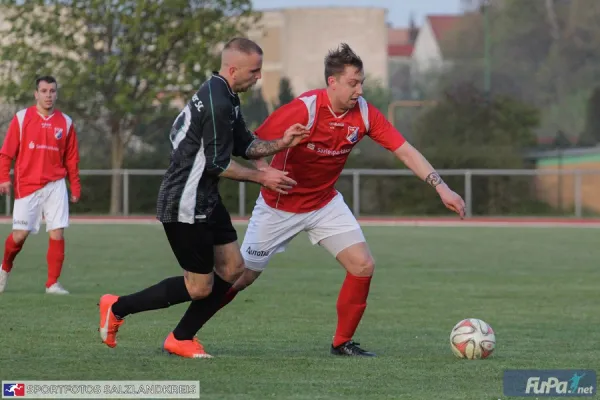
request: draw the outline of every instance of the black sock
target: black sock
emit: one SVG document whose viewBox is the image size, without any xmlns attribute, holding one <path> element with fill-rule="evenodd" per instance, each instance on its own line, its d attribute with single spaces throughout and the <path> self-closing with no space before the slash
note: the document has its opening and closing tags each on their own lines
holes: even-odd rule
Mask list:
<svg viewBox="0 0 600 400">
<path fill-rule="evenodd" d="M 175 339 L 180 340 L 191 340 L 205 323 L 218 311 L 226 293 L 232 285 L 224 280 L 215 273 L 213 287 L 210 295 L 203 299 L 192 301 L 186 312 L 173 332 Z"/>
<path fill-rule="evenodd" d="M 137 293 L 119 297 L 118 301 L 113 304 L 112 309 L 113 313 L 119 318 L 123 318 L 128 315 L 145 311 L 165 308 L 191 300 L 190 296 L 185 285 L 185 281 L 183 275 L 166 279 L 153 286 L 147 288 Z"/>
</svg>

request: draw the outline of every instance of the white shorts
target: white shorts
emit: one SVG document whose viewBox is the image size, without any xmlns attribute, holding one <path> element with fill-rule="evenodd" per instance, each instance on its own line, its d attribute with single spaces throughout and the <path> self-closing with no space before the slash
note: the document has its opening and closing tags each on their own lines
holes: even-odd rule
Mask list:
<svg viewBox="0 0 600 400">
<path fill-rule="evenodd" d="M 256 271 L 261 271 L 265 269 L 270 259 L 274 254 L 283 252 L 291 240 L 300 232 L 306 231 L 312 244 L 320 244 L 335 256 L 344 249 L 356 243 L 366 242 L 363 233 L 356 219 L 344 201 L 343 197 L 339 192 L 325 207 L 308 213 L 291 213 L 275 209 L 267 205 L 261 195 L 258 198 L 250 219 L 241 250 L 247 268 Z"/>
<path fill-rule="evenodd" d="M 65 180 L 61 179 L 47 184 L 42 188 L 27 196 L 14 201 L 13 220 L 13 230 L 20 230 L 29 231 L 34 234 L 37 234 L 41 225 L 42 217 L 45 219 L 47 231 L 68 227 L 69 221 L 69 212 L 68 193 Z"/>
</svg>

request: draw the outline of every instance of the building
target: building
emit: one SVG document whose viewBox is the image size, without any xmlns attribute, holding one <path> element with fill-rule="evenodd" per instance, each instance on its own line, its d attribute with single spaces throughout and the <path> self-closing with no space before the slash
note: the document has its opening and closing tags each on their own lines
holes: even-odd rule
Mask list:
<svg viewBox="0 0 600 400">
<path fill-rule="evenodd" d="M 414 97 L 412 88 L 411 73 L 412 55 L 414 48 L 414 44 L 419 31 L 412 20 L 409 28 L 388 28 L 388 62 L 389 86 L 393 99 L 410 99 Z"/>
<path fill-rule="evenodd" d="M 462 15 L 428 15 L 424 23 L 419 32 L 414 44 L 414 48 L 412 53 L 413 65 L 413 72 L 417 74 L 425 74 L 428 72 L 434 72 L 445 66 L 449 61 L 448 57 L 444 53 L 444 36 L 456 28 L 463 17 Z"/>
<path fill-rule="evenodd" d="M 277 101 L 280 80 L 285 77 L 290 80 L 291 86 L 295 96 L 313 88 L 325 86 L 324 69 L 324 58 L 329 50 L 336 48 L 342 42 L 348 43 L 363 60 L 366 74 L 371 79 L 376 79 L 383 85 L 388 85 L 388 27 L 386 23 L 387 10 L 383 8 L 336 7 L 315 7 L 313 8 L 297 8 L 262 10 L 263 16 L 253 29 L 248 32 L 248 37 L 260 44 L 264 51 L 263 71 L 262 78 L 259 82 L 265 100 L 271 104 Z"/>
</svg>

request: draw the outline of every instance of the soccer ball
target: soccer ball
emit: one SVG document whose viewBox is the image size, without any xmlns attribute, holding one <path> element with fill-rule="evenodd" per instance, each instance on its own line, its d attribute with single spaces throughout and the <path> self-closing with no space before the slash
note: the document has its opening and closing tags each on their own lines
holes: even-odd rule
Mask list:
<svg viewBox="0 0 600 400">
<path fill-rule="evenodd" d="M 469 318 L 461 321 L 455 325 L 450 334 L 450 342 L 451 348 L 456 357 L 470 360 L 477 359 L 484 359 L 490 356 L 494 351 L 496 343 L 495 334 L 491 326 L 485 322 L 479 319 Z"/>
</svg>

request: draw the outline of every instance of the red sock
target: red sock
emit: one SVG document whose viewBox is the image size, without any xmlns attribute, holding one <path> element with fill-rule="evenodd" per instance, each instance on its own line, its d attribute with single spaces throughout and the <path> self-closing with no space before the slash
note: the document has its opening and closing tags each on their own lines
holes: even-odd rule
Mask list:
<svg viewBox="0 0 600 400">
<path fill-rule="evenodd" d="M 47 288 L 55 284 L 60 276 L 62 268 L 65 255 L 65 246 L 64 239 L 59 240 L 55 240 L 50 237 L 47 255 L 48 271 L 48 279 L 46 283 Z"/>
<path fill-rule="evenodd" d="M 5 247 L 3 259 L 2 264 L 2 269 L 7 272 L 10 272 L 13 266 L 14 259 L 21 250 L 24 242 L 18 244 L 14 241 L 12 233 L 8 235 L 8 236 L 5 242 Z"/>
<path fill-rule="evenodd" d="M 371 277 L 359 277 L 347 273 L 339 294 L 337 305 L 338 322 L 335 335 L 333 341 L 333 346 L 336 347 L 352 339 L 353 336 L 359 324 L 367 305 L 366 303 L 370 287 Z"/>
<path fill-rule="evenodd" d="M 219 310 L 224 307 L 232 301 L 239 292 L 238 290 L 233 287 L 231 287 L 226 293 L 222 303 L 220 306 Z"/>
</svg>

